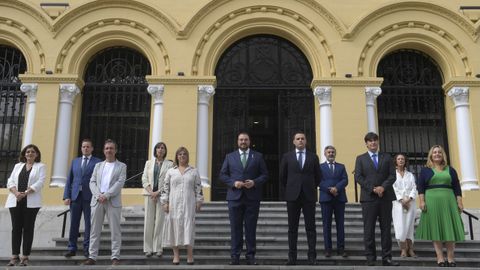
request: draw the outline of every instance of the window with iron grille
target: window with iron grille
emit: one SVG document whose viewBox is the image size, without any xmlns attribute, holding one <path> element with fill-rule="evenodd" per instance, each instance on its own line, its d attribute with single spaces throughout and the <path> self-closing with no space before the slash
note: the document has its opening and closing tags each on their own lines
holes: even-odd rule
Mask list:
<svg viewBox="0 0 480 270">
<path fill-rule="evenodd" d="M 0 45 L 0 187 L 6 187 L 7 180 L 14 166 L 14 164 L 18 162 L 18 158 L 21 150 L 25 107 L 27 96 L 20 90 L 21 82 L 18 75 L 26 72 L 27 67 L 25 59 L 23 55 L 18 49 L 8 46 Z"/>
<path fill-rule="evenodd" d="M 132 49 L 121 47 L 112 47 L 97 53 L 88 64 L 84 78 L 85 82 L 82 99 L 82 115 L 80 135 L 80 139 L 89 138 L 93 141 L 96 156 L 103 158 L 103 143 L 107 138 L 115 140 L 118 146 L 117 159 L 127 164 L 127 179 L 143 171 L 145 162 L 148 158 L 151 98 L 147 90 L 148 84 L 144 76 L 151 74 L 150 63 L 143 55 Z M 125 187 L 141 187 L 141 175 L 125 183 Z"/>
<path fill-rule="evenodd" d="M 407 155 L 410 166 L 409 170 L 417 174 L 426 163 L 428 152 L 431 146 L 438 144 L 444 146 L 448 155 L 448 145 L 445 116 L 445 97 L 442 87 L 443 81 L 440 69 L 434 60 L 424 53 L 414 50 L 398 50 L 384 57 L 380 62 L 378 67 L 377 76 L 385 78 L 382 87 L 382 94 L 377 98 L 378 111 L 379 133 L 382 150 L 391 154 L 403 153 Z"/>
</svg>

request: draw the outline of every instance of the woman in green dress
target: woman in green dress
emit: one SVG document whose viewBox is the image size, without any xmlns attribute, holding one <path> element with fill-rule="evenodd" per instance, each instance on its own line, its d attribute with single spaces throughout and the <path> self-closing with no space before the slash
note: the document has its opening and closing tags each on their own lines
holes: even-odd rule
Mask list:
<svg viewBox="0 0 480 270">
<path fill-rule="evenodd" d="M 464 241 L 464 227 L 460 215 L 463 209 L 462 194 L 457 173 L 454 169 L 447 164 L 447 158 L 444 149 L 438 145 L 434 145 L 429 152 L 426 167 L 422 168 L 418 182 L 417 187 L 419 195 L 419 205 L 422 212 L 419 225 L 417 229 L 417 238 L 424 240 L 432 240 L 435 249 L 437 260 L 438 267 L 456 267 L 454 256 L 455 242 Z M 444 259 L 443 251 L 444 243 L 447 250 L 447 260 Z"/>
</svg>

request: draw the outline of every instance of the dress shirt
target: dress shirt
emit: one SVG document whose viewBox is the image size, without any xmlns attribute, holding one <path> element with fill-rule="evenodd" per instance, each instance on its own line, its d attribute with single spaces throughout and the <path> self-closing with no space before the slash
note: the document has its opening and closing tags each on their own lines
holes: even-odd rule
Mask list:
<svg viewBox="0 0 480 270">
<path fill-rule="evenodd" d="M 242 155 L 244 151 L 246 153 L 245 159 L 246 157 L 246 162 L 248 162 L 249 154 L 250 150 L 249 147 L 246 151 L 240 150 L 242 149 L 239 149 L 240 159 L 242 159 Z"/>
<path fill-rule="evenodd" d="M 301 150 L 297 149 L 296 150 L 296 156 L 297 162 L 299 157 L 299 152 L 302 152 L 302 166 L 301 166 L 303 170 L 303 168 L 305 163 L 306 155 L 306 149 Z"/>
<path fill-rule="evenodd" d="M 104 168 L 102 175 L 100 190 L 101 193 L 104 193 L 108 191 L 115 163 L 116 162 L 106 162 Z"/>
</svg>

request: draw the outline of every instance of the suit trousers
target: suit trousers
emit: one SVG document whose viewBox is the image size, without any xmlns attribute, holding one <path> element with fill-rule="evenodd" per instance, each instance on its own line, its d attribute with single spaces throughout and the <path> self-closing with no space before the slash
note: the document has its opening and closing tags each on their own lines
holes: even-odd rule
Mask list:
<svg viewBox="0 0 480 270">
<path fill-rule="evenodd" d="M 392 258 L 391 252 L 392 244 L 391 228 L 392 218 L 392 201 L 388 200 L 376 199 L 378 200 L 367 202 L 362 202 L 362 214 L 364 222 L 364 237 L 366 256 L 367 261 L 376 261 L 375 227 L 377 219 L 378 218 L 380 226 L 381 234 L 382 260 L 388 260 Z"/>
<path fill-rule="evenodd" d="M 143 251 L 146 252 L 155 252 L 153 253 L 163 252 L 162 242 L 163 230 L 165 218 L 165 212 L 164 212 L 160 202 L 160 197 L 155 203 L 149 196 L 145 196 L 145 206 L 144 229 L 144 242 Z"/>
<path fill-rule="evenodd" d="M 111 259 L 120 259 L 121 239 L 121 231 L 120 227 L 121 217 L 121 213 L 122 207 L 113 207 L 110 201 L 106 201 L 108 202 L 102 204 L 98 202 L 96 205 L 91 207 L 91 232 L 90 237 L 89 258 L 96 260 L 99 250 L 101 233 L 105 215 L 107 216 L 110 230 L 111 230 Z"/>
<path fill-rule="evenodd" d="M 33 240 L 34 234 L 35 220 L 40 208 L 27 208 L 27 199 L 25 198 L 19 202 L 17 202 L 17 206 L 9 209 L 10 214 L 11 218 L 12 228 L 12 255 L 20 255 L 20 248 L 22 245 L 23 256 L 30 256 Z M 23 247 L 22 244 L 22 237 L 23 239 Z"/>
<path fill-rule="evenodd" d="M 71 217 L 69 235 L 68 250 L 75 252 L 77 251 L 77 243 L 79 235 L 79 230 L 82 213 L 83 211 L 84 221 L 84 234 L 83 249 L 85 254 L 88 254 L 90 237 L 91 213 L 90 200 L 83 200 L 81 192 L 78 195 L 76 200 L 70 202 L 70 209 Z"/>
<path fill-rule="evenodd" d="M 299 197 L 296 201 L 287 201 L 288 225 L 289 261 L 295 262 L 297 259 L 297 250 L 298 232 L 299 220 L 301 212 L 303 211 L 304 220 L 308 246 L 308 259 L 316 259 L 316 237 L 315 214 L 316 201 L 307 201 L 304 197 L 302 192 Z"/>
<path fill-rule="evenodd" d="M 245 239 L 247 252 L 245 256 L 247 260 L 254 260 L 256 251 L 256 229 L 259 212 L 260 201 L 256 200 L 250 200 L 244 195 L 238 200 L 232 200 L 228 201 L 229 215 L 231 231 L 231 256 L 232 260 L 238 260 L 243 246 L 243 227 L 245 227 Z"/>
<path fill-rule="evenodd" d="M 344 228 L 344 224 L 345 202 L 339 202 L 335 199 L 328 202 L 322 202 L 321 207 L 323 228 L 324 246 L 326 251 L 332 251 L 332 238 L 331 234 L 332 220 L 332 215 L 336 216 L 335 217 L 336 228 L 337 240 L 337 250 L 342 252 L 345 248 L 345 244 L 344 241 L 345 237 Z"/>
</svg>

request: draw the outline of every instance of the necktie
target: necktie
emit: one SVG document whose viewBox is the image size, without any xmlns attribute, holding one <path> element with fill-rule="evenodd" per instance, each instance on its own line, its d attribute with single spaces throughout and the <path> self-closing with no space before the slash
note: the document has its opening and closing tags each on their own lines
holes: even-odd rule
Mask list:
<svg viewBox="0 0 480 270">
<path fill-rule="evenodd" d="M 246 151 L 243 151 L 242 153 L 241 162 L 244 169 L 246 166 L 247 159 L 246 158 Z"/>
<path fill-rule="evenodd" d="M 377 154 L 373 154 L 372 157 L 372 159 L 374 163 L 375 169 L 378 169 L 378 165 Z"/>
<path fill-rule="evenodd" d="M 83 157 L 83 160 L 81 168 L 82 174 L 83 176 L 88 163 L 88 159 L 87 157 Z"/>
<path fill-rule="evenodd" d="M 332 174 L 334 174 L 334 168 L 333 163 L 329 163 L 329 168 Z"/>
<path fill-rule="evenodd" d="M 301 169 L 303 168 L 303 153 L 304 152 L 300 151 L 298 153 L 298 162 Z"/>
</svg>

